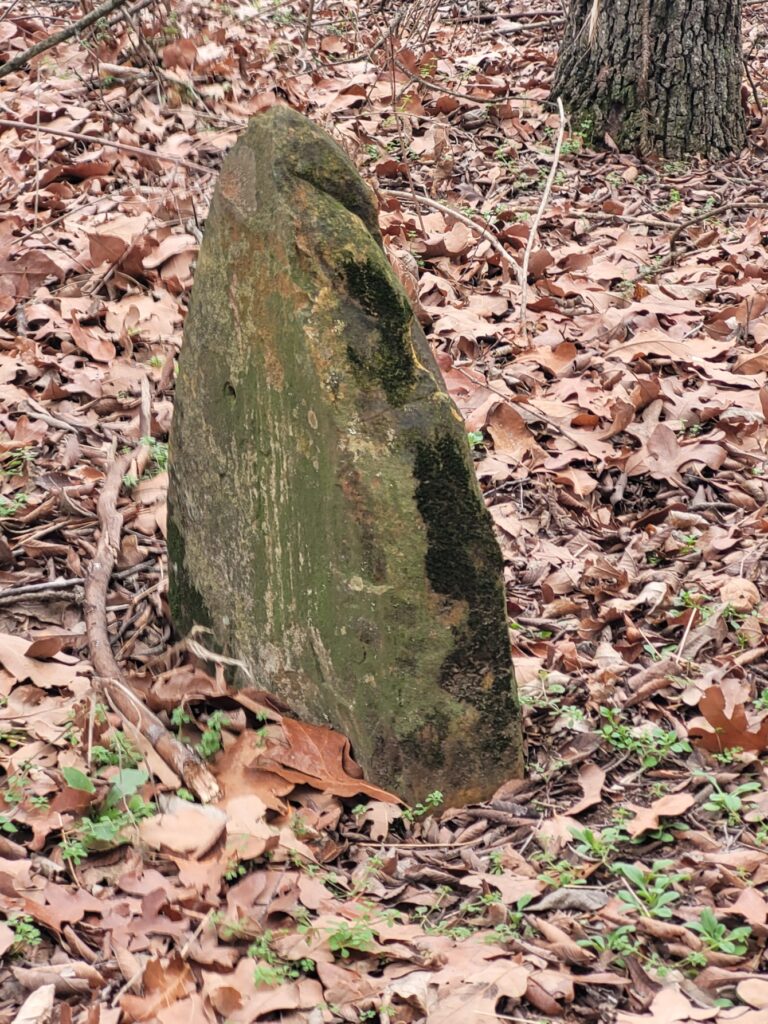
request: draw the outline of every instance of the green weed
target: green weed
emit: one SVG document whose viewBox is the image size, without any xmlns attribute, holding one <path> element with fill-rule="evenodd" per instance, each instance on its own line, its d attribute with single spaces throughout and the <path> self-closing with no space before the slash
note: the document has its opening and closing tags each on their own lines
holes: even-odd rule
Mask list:
<svg viewBox="0 0 768 1024">
<path fill-rule="evenodd" d="M 328 941 L 331 951 L 339 954 L 342 959 L 348 959 L 352 950 L 356 950 L 364 952 L 369 950 L 375 941 L 375 934 L 366 921 L 358 921 L 354 923 L 342 922 L 336 928 L 328 932 Z"/>
<path fill-rule="evenodd" d="M 441 805 L 443 801 L 443 796 L 442 792 L 436 790 L 426 796 L 423 802 L 418 803 L 410 808 L 405 808 L 402 812 L 402 817 L 405 821 L 412 822 L 423 817 Z"/>
<path fill-rule="evenodd" d="M 745 955 L 748 949 L 748 942 L 753 930 L 747 925 L 729 929 L 717 919 L 712 909 L 706 907 L 700 914 L 698 921 L 688 922 L 686 926 L 700 936 L 704 944 L 708 949 L 730 955 Z"/>
<path fill-rule="evenodd" d="M 655 726 L 646 730 L 638 730 L 620 721 L 620 712 L 609 708 L 600 708 L 600 713 L 606 723 L 599 730 L 608 746 L 616 750 L 627 752 L 636 758 L 643 769 L 654 768 L 670 756 L 692 752 L 690 745 L 686 740 L 680 740 L 674 732 Z"/>
<path fill-rule="evenodd" d="M 42 935 L 33 918 L 29 915 L 14 913 L 8 916 L 5 922 L 14 934 L 14 939 L 10 951 L 12 955 L 17 955 L 36 947 L 42 942 Z"/>
<path fill-rule="evenodd" d="M 612 866 L 612 872 L 623 878 L 630 884 L 619 892 L 619 899 L 632 909 L 642 914 L 663 919 L 672 918 L 671 905 L 681 899 L 680 894 L 673 888 L 677 883 L 686 880 L 691 876 L 685 872 L 668 872 L 674 861 L 668 860 L 658 860 L 653 862 L 650 869 L 644 869 L 633 864 L 618 862 Z"/>
<path fill-rule="evenodd" d="M 746 782 L 741 784 L 730 791 L 723 790 L 713 776 L 705 776 L 706 780 L 713 787 L 714 791 L 702 806 L 703 809 L 715 814 L 726 817 L 729 825 L 735 826 L 741 824 L 741 816 L 743 809 L 743 802 L 742 797 L 748 793 L 760 791 L 762 787 L 757 781 Z"/>
<path fill-rule="evenodd" d="M 222 729 L 230 723 L 224 712 L 217 710 L 209 715 L 206 723 L 206 727 L 196 748 L 201 757 L 208 759 L 212 757 L 222 749 Z"/>
<path fill-rule="evenodd" d="M 625 967 L 625 957 L 637 954 L 640 948 L 640 942 L 635 938 L 636 930 L 635 925 L 623 925 L 609 932 L 594 935 L 577 941 L 578 946 L 595 951 L 599 956 L 607 957 L 609 954 L 613 955 L 617 967 Z"/>
</svg>

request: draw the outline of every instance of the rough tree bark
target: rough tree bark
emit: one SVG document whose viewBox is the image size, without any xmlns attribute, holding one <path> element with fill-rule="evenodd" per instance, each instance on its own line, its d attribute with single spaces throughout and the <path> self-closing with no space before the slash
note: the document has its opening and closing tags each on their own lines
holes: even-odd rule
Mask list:
<svg viewBox="0 0 768 1024">
<path fill-rule="evenodd" d="M 273 690 L 305 718 L 336 726 L 350 737 L 355 755 L 374 781 L 415 800 L 438 788 L 452 804 L 485 798 L 522 769 L 520 725 L 505 614 L 501 556 L 475 478 L 463 424 L 445 389 L 428 345 L 383 251 L 372 197 L 346 156 L 320 129 L 285 107 L 257 116 L 225 162 L 206 227 L 185 330 L 171 440 L 168 538 L 172 611 L 179 629 L 208 624 L 225 652 L 245 661 L 257 685 Z"/>
<path fill-rule="evenodd" d="M 712 158 L 738 153 L 745 140 L 745 119 L 741 102 L 742 61 L 741 40 L 741 0 L 571 0 L 552 91 L 553 97 L 561 96 L 576 128 L 599 140 L 607 133 L 623 152 L 656 153 L 672 160 L 697 153 Z"/>
</svg>

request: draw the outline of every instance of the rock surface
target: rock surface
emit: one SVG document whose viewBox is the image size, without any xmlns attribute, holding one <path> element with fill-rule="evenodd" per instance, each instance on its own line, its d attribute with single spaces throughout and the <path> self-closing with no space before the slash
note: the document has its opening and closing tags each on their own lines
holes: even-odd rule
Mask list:
<svg viewBox="0 0 768 1024">
<path fill-rule="evenodd" d="M 487 798 L 501 782 L 522 773 L 522 746 L 504 605 L 501 556 L 477 485 L 461 419 L 447 394 L 425 337 L 384 254 L 371 195 L 347 157 L 322 130 L 288 108 L 276 107 L 254 119 L 225 161 L 205 230 L 185 331 L 171 440 L 169 518 L 170 599 L 175 622 L 182 633 L 196 623 L 210 626 L 221 649 L 247 663 L 257 686 L 273 691 L 304 718 L 334 726 L 349 735 L 356 756 L 371 779 L 413 801 L 438 788 L 452 805 Z"/>
</svg>

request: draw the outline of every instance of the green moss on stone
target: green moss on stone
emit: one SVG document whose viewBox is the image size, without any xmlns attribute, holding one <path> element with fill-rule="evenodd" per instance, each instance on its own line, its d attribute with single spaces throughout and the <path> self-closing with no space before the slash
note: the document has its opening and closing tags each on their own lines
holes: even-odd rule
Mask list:
<svg viewBox="0 0 768 1024">
<path fill-rule="evenodd" d="M 342 263 L 350 296 L 359 302 L 362 308 L 375 322 L 378 339 L 367 359 L 361 355 L 359 347 L 350 344 L 347 348 L 348 358 L 353 366 L 379 383 L 392 403 L 399 406 L 406 400 L 416 378 L 412 349 L 410 345 L 410 326 L 413 315 L 406 298 L 395 286 L 391 271 L 382 255 L 381 261 L 344 256 Z"/>
<path fill-rule="evenodd" d="M 202 595 L 193 584 L 185 564 L 185 547 L 183 538 L 177 526 L 176 518 L 171 510 L 168 517 L 167 538 L 168 562 L 174 583 L 169 592 L 169 602 L 172 620 L 178 632 L 182 635 L 187 634 L 194 625 L 201 625 L 210 628 L 212 624 L 209 613 Z"/>
<path fill-rule="evenodd" d="M 503 720 L 514 714 L 515 703 L 509 655 L 509 643 L 504 615 L 498 612 L 504 601 L 502 558 L 490 528 L 488 513 L 476 493 L 466 442 L 454 432 L 445 432 L 417 443 L 414 467 L 417 506 L 426 526 L 428 543 L 426 567 L 431 586 L 438 593 L 467 604 L 468 613 L 465 620 L 457 627 L 454 648 L 442 666 L 441 685 L 451 695 Z"/>
</svg>

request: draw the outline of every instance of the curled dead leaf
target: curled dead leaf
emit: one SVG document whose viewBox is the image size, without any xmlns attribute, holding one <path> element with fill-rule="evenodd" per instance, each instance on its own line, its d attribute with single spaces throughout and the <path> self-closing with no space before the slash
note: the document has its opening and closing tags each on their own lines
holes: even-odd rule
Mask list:
<svg viewBox="0 0 768 1024">
<path fill-rule="evenodd" d="M 752 611 L 760 602 L 760 594 L 754 583 L 747 579 L 740 577 L 727 580 L 720 589 L 720 598 L 723 603 L 731 606 L 735 612 L 743 613 Z"/>
</svg>

